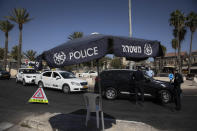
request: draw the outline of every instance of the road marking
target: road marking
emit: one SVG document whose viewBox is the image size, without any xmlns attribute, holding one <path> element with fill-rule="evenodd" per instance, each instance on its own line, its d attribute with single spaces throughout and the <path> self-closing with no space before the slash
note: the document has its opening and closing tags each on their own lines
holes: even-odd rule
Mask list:
<svg viewBox="0 0 197 131">
<path fill-rule="evenodd" d="M 14 126 L 14 124 L 7 122 L 1 122 L 0 125 L 0 131 L 3 131 L 13 126 Z"/>
<path fill-rule="evenodd" d="M 122 94 L 128 94 L 126 95 L 133 94 L 134 95 L 136 93 L 124 92 L 119 92 Z M 144 96 L 151 96 L 151 94 L 144 94 Z M 140 94 L 140 93 L 139 92 L 139 94 Z"/>
</svg>

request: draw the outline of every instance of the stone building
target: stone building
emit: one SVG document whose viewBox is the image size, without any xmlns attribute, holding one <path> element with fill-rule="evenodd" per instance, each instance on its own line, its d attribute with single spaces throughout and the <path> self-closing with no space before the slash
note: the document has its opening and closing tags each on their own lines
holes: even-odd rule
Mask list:
<svg viewBox="0 0 197 131">
<path fill-rule="evenodd" d="M 156 58 L 154 62 L 154 67 L 156 71 L 166 72 L 170 72 L 171 70 L 176 69 L 178 68 L 177 63 L 178 63 L 177 61 L 178 53 L 170 52 L 172 53 L 168 53 L 162 58 Z M 189 61 L 188 57 L 189 57 L 188 53 L 186 52 L 181 52 L 181 61 L 183 73 L 187 73 Z M 192 64 L 191 69 L 192 70 L 194 70 L 191 72 L 195 73 L 197 69 L 197 51 L 193 51 L 192 53 L 191 66 Z"/>
</svg>

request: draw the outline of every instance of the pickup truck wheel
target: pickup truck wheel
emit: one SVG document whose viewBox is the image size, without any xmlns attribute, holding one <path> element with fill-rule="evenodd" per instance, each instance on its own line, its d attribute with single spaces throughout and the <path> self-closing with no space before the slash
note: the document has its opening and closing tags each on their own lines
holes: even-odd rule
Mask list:
<svg viewBox="0 0 197 131">
<path fill-rule="evenodd" d="M 167 90 L 162 90 L 158 93 L 160 94 L 160 99 L 162 104 L 166 104 L 170 102 L 171 98 L 172 97 L 170 92 Z"/>
<path fill-rule="evenodd" d="M 24 78 L 22 82 L 23 86 L 27 85 L 26 84 L 25 80 Z"/>
<path fill-rule="evenodd" d="M 38 88 L 43 88 L 44 87 L 43 82 L 39 82 L 38 84 Z"/>
<path fill-rule="evenodd" d="M 70 87 L 67 85 L 63 85 L 63 89 L 62 87 L 63 92 L 68 94 L 69 92 L 70 94 Z"/>
<path fill-rule="evenodd" d="M 117 97 L 117 93 L 116 89 L 112 88 L 107 88 L 105 92 L 105 97 L 110 100 L 112 100 L 116 98 Z"/>
</svg>

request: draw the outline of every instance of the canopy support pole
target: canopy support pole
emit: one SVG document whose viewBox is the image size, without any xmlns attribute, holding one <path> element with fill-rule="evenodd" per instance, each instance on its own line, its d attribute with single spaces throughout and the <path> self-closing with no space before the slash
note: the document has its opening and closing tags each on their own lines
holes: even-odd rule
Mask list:
<svg viewBox="0 0 197 131">
<path fill-rule="evenodd" d="M 99 59 L 96 60 L 97 65 L 98 79 L 99 95 L 100 95 L 99 100 L 100 98 L 100 103 L 101 115 L 102 129 L 102 131 L 105 131 L 104 126 L 104 116 L 103 111 L 102 98 L 101 84 L 100 81 L 100 74 L 99 63 Z"/>
</svg>

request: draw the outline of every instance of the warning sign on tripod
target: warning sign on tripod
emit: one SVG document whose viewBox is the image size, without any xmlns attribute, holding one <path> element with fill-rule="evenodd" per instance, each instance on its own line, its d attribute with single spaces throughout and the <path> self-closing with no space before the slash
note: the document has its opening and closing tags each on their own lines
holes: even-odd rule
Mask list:
<svg viewBox="0 0 197 131">
<path fill-rule="evenodd" d="M 28 102 L 41 103 L 48 103 L 48 100 L 45 94 L 43 89 L 42 88 L 38 88 L 38 89 L 34 94 L 29 100 Z"/>
</svg>

